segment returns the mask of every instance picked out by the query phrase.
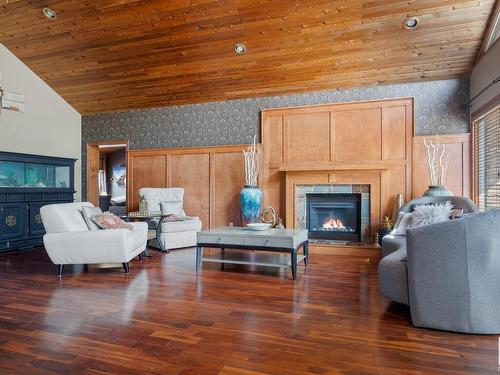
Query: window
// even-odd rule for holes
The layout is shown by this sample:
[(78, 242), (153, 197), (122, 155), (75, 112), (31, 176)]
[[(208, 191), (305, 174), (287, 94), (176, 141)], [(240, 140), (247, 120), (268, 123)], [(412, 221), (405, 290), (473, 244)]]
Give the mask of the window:
[(474, 146), (473, 151), (474, 167), (474, 198), (480, 209), (500, 208), (500, 105), (473, 122), (473, 132)]

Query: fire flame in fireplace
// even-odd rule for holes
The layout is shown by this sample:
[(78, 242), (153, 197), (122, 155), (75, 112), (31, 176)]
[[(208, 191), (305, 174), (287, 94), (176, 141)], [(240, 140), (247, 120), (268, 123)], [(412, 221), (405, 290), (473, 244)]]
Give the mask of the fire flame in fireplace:
[(326, 229), (330, 229), (345, 230), (346, 228), (340, 219), (331, 219), (327, 221), (322, 225), (322, 228)]

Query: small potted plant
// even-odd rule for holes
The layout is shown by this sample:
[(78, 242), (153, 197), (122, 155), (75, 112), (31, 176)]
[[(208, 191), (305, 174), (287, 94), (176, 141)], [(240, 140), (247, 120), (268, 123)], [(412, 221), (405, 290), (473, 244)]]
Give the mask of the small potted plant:
[(378, 240), (379, 245), (382, 245), (382, 240), (384, 236), (390, 233), (393, 229), (393, 222), (391, 218), (387, 216), (385, 216), (383, 220), (382, 227), (383, 228), (379, 231)]

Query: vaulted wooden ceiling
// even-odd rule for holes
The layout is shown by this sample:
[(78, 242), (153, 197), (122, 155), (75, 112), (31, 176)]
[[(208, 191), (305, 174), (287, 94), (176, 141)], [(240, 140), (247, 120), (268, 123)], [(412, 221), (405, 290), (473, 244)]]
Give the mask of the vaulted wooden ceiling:
[[(90, 113), (310, 91), (367, 85), (458, 77), (469, 74), (494, 5), (495, 0), (366, 0), (220, 0), (196, 0), (148, 1), (141, 0), (43, 1), (5, 0), (0, 7), (0, 41), (81, 113)], [(418, 16), (419, 24), (415, 30), (404, 30), (402, 24), (407, 16)], [(57, 20), (48, 20), (41, 12), (46, 5), (57, 12)], [(232, 48), (238, 41), (248, 46), (245, 55), (237, 55)]]

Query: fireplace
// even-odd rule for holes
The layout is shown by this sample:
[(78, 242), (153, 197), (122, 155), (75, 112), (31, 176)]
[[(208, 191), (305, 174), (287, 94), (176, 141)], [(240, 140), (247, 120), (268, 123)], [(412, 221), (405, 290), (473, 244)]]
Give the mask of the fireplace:
[(306, 193), (306, 221), (310, 239), (322, 239), (360, 242), (361, 238), (361, 206), (362, 198), (360, 193)]

